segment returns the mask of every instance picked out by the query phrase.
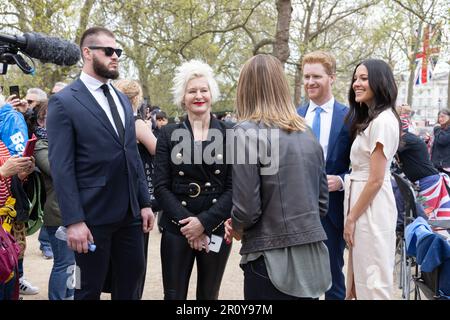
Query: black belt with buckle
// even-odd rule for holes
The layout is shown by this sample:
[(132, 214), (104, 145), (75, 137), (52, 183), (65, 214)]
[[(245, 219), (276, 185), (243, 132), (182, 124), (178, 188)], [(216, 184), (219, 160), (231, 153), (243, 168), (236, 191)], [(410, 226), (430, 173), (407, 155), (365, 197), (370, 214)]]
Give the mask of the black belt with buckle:
[(192, 198), (197, 198), (200, 194), (204, 195), (209, 194), (214, 194), (221, 193), (222, 191), (222, 187), (218, 185), (211, 185), (207, 186), (199, 184), (199, 183), (192, 182), (188, 184), (173, 183), (172, 190), (175, 194), (180, 194), (187, 195)]

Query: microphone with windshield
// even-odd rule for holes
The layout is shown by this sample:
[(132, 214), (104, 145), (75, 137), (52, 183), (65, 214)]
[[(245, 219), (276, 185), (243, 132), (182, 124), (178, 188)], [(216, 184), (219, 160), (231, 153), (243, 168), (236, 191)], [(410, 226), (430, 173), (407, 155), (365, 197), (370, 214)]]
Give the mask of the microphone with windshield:
[(74, 43), (55, 37), (50, 37), (41, 33), (33, 32), (23, 33), (23, 36), (13, 35), (15, 36), (0, 34), (0, 63), (9, 64), (17, 64), (22, 71), (28, 74), (34, 73), (34, 68), (30, 66), (18, 52), (25, 54), (31, 58), (35, 58), (44, 63), (52, 63), (63, 66), (70, 66), (75, 64), (79, 61), (81, 54), (79, 47)]

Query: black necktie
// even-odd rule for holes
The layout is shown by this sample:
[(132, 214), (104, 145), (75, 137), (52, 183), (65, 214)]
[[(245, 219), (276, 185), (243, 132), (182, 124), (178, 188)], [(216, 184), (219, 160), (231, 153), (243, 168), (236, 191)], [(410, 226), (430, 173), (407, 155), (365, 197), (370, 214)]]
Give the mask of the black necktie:
[(124, 136), (125, 130), (123, 124), (119, 115), (117, 107), (111, 94), (109, 90), (109, 88), (107, 84), (103, 84), (101, 87), (104, 93), (107, 98), (115, 125), (121, 142), (123, 143), (124, 141)]

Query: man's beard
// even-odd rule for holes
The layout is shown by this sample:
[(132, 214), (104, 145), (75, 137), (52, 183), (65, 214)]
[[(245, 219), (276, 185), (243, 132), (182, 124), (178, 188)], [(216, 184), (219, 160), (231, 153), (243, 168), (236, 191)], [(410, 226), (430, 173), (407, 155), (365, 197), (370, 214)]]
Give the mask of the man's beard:
[(93, 59), (93, 66), (94, 72), (99, 76), (108, 79), (116, 79), (119, 77), (119, 73), (118, 70), (110, 70), (104, 65), (94, 56)]

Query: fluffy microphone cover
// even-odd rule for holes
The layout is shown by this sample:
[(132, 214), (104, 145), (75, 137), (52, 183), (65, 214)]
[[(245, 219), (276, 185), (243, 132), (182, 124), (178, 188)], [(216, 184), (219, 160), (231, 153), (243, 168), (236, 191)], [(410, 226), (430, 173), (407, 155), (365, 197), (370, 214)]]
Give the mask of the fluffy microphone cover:
[(26, 33), (23, 35), (27, 40), (26, 48), (23, 51), (32, 57), (38, 59), (44, 63), (48, 62), (60, 65), (70, 66), (75, 64), (79, 61), (81, 54), (79, 47), (75, 44), (66, 40), (63, 40), (56, 37), (49, 37), (43, 34), (34, 32)]

